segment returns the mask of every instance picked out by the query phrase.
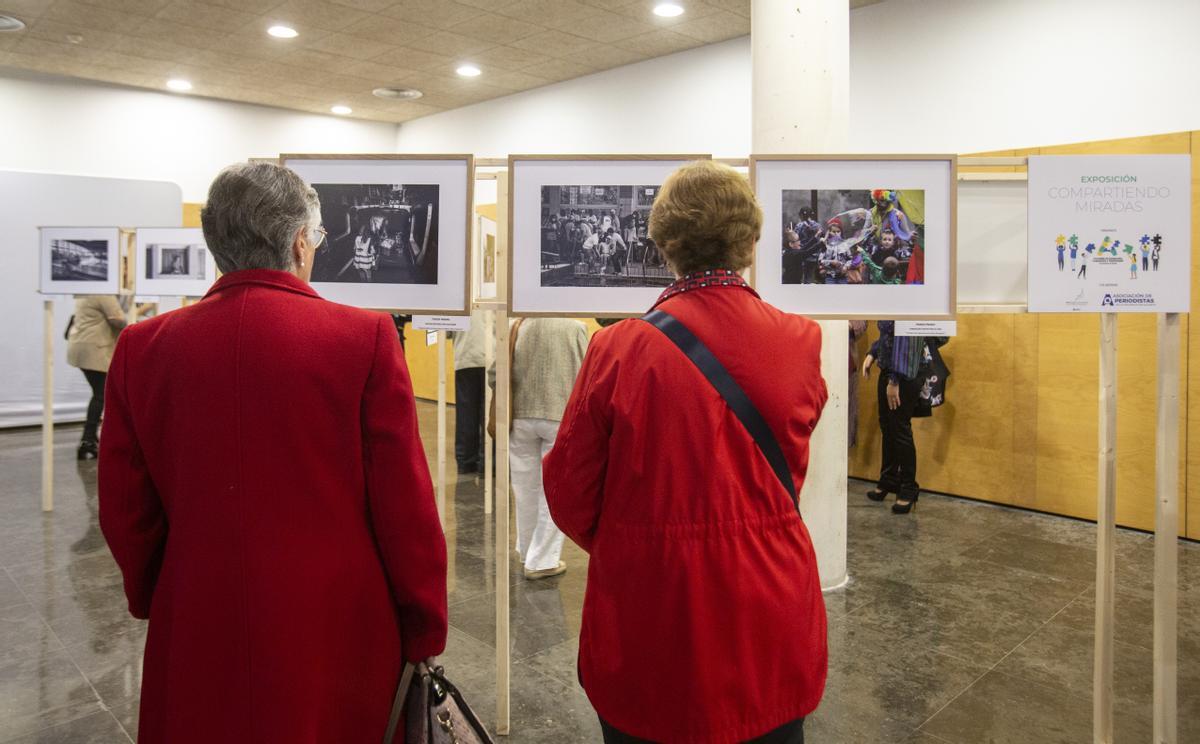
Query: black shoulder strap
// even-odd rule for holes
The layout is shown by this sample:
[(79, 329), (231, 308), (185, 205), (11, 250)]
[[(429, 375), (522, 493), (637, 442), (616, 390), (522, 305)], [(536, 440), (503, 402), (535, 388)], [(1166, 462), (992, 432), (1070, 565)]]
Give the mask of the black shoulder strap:
[(778, 441), (756, 407), (718, 359), (712, 353), (688, 328), (672, 315), (660, 310), (653, 310), (641, 319), (662, 331), (695, 365), (723, 398), (755, 442), (791, 498), (799, 513), (799, 502), (791, 472)]

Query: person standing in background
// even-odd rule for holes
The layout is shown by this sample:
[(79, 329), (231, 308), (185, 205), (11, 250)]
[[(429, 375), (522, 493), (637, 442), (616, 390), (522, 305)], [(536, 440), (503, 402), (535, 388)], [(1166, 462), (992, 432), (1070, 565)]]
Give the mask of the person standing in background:
[(878, 401), (882, 451), (881, 469), (877, 487), (866, 494), (872, 501), (883, 501), (890, 492), (898, 495), (891, 511), (897, 514), (906, 514), (914, 508), (919, 496), (919, 486), (916, 476), (917, 458), (911, 422), (925, 382), (927, 344), (935, 340), (919, 336), (896, 336), (894, 321), (876, 321), (880, 336), (871, 347), (862, 367), (863, 377), (869, 377), (871, 366), (879, 365)]
[(67, 360), (70, 365), (80, 369), (92, 390), (81, 440), (77, 450), (77, 460), (97, 459), (98, 453), (98, 435), (104, 407), (106, 379), (118, 335), (127, 323), (126, 314), (115, 295), (84, 295), (76, 298), (74, 314), (67, 335), (68, 344)]
[(486, 332), (484, 311), (476, 309), (472, 313), (467, 331), (454, 331), (452, 335), (454, 356), (455, 382), (455, 454), (459, 475), (482, 473), (484, 458), (484, 389)]
[(526, 579), (541, 579), (565, 573), (566, 565), (560, 559), (564, 536), (551, 517), (543, 485), (542, 461), (554, 445), (565, 408), (584, 358), (588, 343), (587, 327), (580, 321), (554, 318), (527, 318), (517, 327), (512, 360), (512, 431), (510, 439), (510, 468), (516, 508), (517, 551), (523, 563)]
[(857, 341), (866, 331), (866, 321), (854, 320), (849, 322), (849, 377), (847, 402), (848, 416), (848, 449), (853, 448), (857, 440), (858, 416), (859, 403), (857, 375), (858, 369), (858, 354)]

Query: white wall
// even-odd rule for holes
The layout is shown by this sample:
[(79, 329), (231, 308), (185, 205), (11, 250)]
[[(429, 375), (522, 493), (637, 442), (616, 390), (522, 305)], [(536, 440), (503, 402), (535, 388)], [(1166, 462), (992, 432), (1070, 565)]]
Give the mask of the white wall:
[(181, 95), (126, 88), (0, 69), (0, 143), (0, 169), (169, 181), (180, 185), (184, 201), (202, 202), (212, 178), (224, 166), (253, 157), (273, 156), (285, 152), (390, 152), (395, 145), (396, 126)]
[[(889, 0), (851, 12), (851, 150), (863, 152), (971, 152), (1200, 129), (1200, 86), (1192, 72), (1200, 67), (1200, 47), (1193, 40), (1200, 23), (1200, 1), (1186, 0)], [(405, 123), (399, 129), (398, 146), (401, 151), (471, 151), (486, 157), (521, 152), (709, 152), (717, 156), (744, 157), (750, 150), (750, 42), (743, 38), (633, 65)]]

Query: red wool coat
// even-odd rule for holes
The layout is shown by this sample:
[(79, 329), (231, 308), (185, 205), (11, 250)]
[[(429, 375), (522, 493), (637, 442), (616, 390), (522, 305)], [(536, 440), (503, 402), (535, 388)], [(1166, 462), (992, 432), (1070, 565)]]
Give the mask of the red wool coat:
[(394, 327), (388, 316), (324, 302), (306, 283), (285, 272), (254, 270), (224, 275), (200, 303), (136, 324), (121, 333), (110, 370), (99, 462), (100, 524), (122, 572), (131, 614), (150, 620), (144, 660), (139, 741), (155, 744), (380, 742), (403, 663), (441, 653), (447, 635), (446, 551), (418, 429), (411, 384)]
[[(813, 711), (821, 698), (826, 674), (826, 618), (811, 538), (782, 485), (736, 416), (690, 360), (656, 328), (639, 320), (628, 320), (595, 334), (551, 451), (544, 461), (544, 485), (552, 517), (565, 533), (590, 554), (579, 654), (580, 681), (601, 718), (626, 733), (659, 742), (720, 743), (749, 740)], [(808, 466), (809, 440), (828, 395), (820, 371), (820, 328), (812, 321), (774, 309), (747, 288), (711, 287), (674, 295), (657, 306), (679, 319), (710, 348), (756, 405), (779, 440), (799, 491)]]

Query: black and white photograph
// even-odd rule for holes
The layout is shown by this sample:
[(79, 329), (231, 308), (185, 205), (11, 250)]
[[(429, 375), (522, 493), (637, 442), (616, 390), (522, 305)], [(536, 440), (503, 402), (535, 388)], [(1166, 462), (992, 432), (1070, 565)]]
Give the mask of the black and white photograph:
[(548, 185), (541, 188), (541, 286), (546, 287), (666, 287), (674, 278), (654, 242), (648, 235), (649, 212), (661, 186), (655, 185)]
[(51, 276), (54, 281), (71, 281), (104, 282), (108, 277), (108, 244), (107, 240), (57, 239), (50, 242), (51, 258)]
[(197, 279), (202, 280), (206, 278), (206, 249), (203, 245), (171, 244), (156, 244), (149, 244), (145, 250), (145, 270), (144, 275), (146, 279), (172, 278), (177, 279)]
[(122, 263), (119, 248), (119, 229), (115, 227), (39, 227), (39, 293), (50, 295), (93, 294), (117, 294), (121, 286)]
[(216, 278), (215, 261), (204, 240), (201, 228), (138, 228), (136, 236), (136, 289), (139, 294), (155, 296), (198, 297), (205, 295)]
[(674, 278), (661, 250), (649, 236), (649, 216), (669, 175), (691, 160), (708, 158), (704, 155), (579, 155), (510, 155), (509, 160), (509, 210), (510, 280), (508, 284), (509, 311), (514, 315), (548, 315), (578, 317), (630, 317), (644, 314)]
[(323, 227), (327, 231), (325, 240), (316, 253), (312, 275), (312, 282), (348, 282), (368, 284), (438, 284), (438, 248), (439, 184), (332, 184), (314, 183), (320, 200)]

